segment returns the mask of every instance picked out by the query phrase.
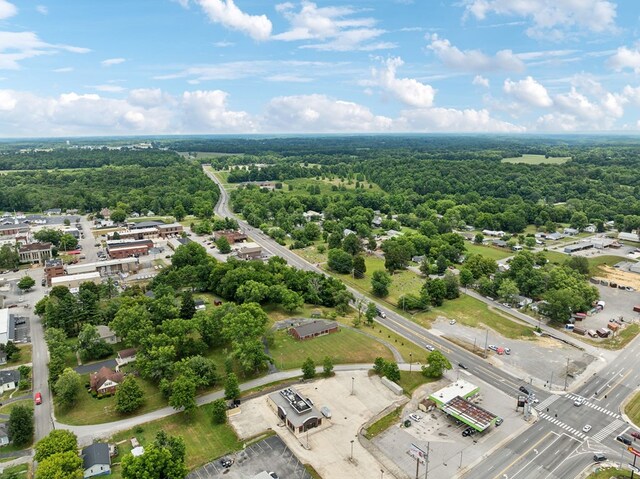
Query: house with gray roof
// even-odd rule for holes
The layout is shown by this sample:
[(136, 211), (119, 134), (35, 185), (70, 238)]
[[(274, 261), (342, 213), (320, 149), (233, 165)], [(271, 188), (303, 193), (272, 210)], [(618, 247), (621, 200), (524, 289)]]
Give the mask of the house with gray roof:
[(96, 443), (82, 449), (82, 453), (84, 476), (86, 478), (102, 475), (107, 475), (111, 473), (110, 467), (111, 463), (108, 444), (104, 443)]
[(16, 389), (20, 380), (20, 373), (16, 370), (7, 370), (3, 371), (0, 371), (0, 394), (10, 390)]
[(333, 321), (318, 320), (314, 320), (289, 329), (289, 333), (297, 339), (302, 340), (311, 339), (316, 337), (338, 332), (339, 330), (337, 322)]

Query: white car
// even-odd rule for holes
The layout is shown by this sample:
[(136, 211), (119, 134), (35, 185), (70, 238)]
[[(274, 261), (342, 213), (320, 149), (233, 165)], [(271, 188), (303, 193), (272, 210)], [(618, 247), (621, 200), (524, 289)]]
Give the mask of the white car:
[(450, 320), (449, 324), (452, 325), (456, 324), (456, 320), (455, 319), (451, 319), (453, 320)]
[(582, 398), (579, 398), (574, 401), (574, 406), (578, 407), (582, 405), (583, 405), (584, 401)]
[(421, 421), (422, 418), (423, 417), (417, 414), (413, 413), (409, 415), (409, 418), (417, 422)]
[(434, 351), (435, 349), (434, 347), (428, 344), (425, 346), (428, 351)]
[(492, 350), (493, 351), (497, 351), (498, 347), (496, 345), (490, 344), (489, 346), (488, 344), (488, 349)]
[(592, 427), (592, 426), (588, 424), (584, 426), (582, 430), (586, 433), (590, 431)]

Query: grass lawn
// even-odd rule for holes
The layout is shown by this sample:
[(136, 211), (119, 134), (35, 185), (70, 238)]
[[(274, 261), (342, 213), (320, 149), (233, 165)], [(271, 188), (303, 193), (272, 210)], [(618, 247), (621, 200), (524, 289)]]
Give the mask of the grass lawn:
[(489, 246), (475, 244), (471, 242), (465, 242), (465, 246), (468, 254), (479, 254), (483, 256), (487, 257), (496, 261), (506, 258), (510, 256), (513, 256), (514, 252), (508, 250), (508, 249)]
[(586, 479), (622, 479), (631, 477), (631, 471), (626, 470), (622, 470), (612, 467), (608, 468), (601, 468), (596, 472), (589, 475)]
[(556, 251), (552, 251), (548, 250), (547, 251), (543, 251), (543, 253), (549, 262), (549, 263), (556, 264), (563, 264), (566, 260), (570, 258), (567, 254)]
[(450, 319), (455, 319), (465, 325), (473, 327), (480, 327), (481, 324), (485, 325), (507, 338), (515, 339), (530, 338), (535, 337), (532, 328), (514, 318), (510, 318), (505, 314), (491, 310), (486, 304), (469, 296), (462, 294), (460, 298), (445, 302), (442, 307), (435, 308), (427, 312), (416, 314), (415, 317), (416, 321), (421, 324), (425, 321), (431, 321), (435, 320), (437, 316), (444, 316)]
[(402, 408), (402, 406), (400, 406), (375, 422), (368, 428), (365, 433), (365, 437), (370, 440), (385, 431), (394, 424), (400, 420), (400, 416)]
[[(56, 404), (55, 407), (55, 414), (58, 421), (65, 424), (74, 425), (83, 425), (104, 423), (114, 421), (128, 417), (127, 415), (121, 415), (115, 411), (116, 400), (114, 396), (101, 399), (94, 398), (83, 388), (79, 394), (77, 402), (72, 408), (62, 408)], [(138, 383), (143, 391), (146, 401), (142, 407), (131, 415), (140, 415), (158, 409), (167, 405), (166, 401), (157, 387), (145, 379), (137, 378)], [(88, 380), (88, 375), (83, 375), (82, 380), (83, 386)]]
[[(34, 404), (32, 399), (26, 399), (22, 400), (16, 401), (15, 402), (4, 405), (0, 408), (0, 414), (10, 414), (12, 409), (17, 405), (33, 407)], [(1, 449), (0, 452), (2, 451)]]
[(393, 359), (391, 352), (386, 346), (359, 332), (343, 328), (336, 333), (323, 336), (303, 341), (298, 341), (285, 331), (277, 331), (274, 336), (274, 344), (270, 348), (271, 354), (279, 368), (286, 369), (292, 369), (301, 367), (306, 358), (310, 357), (319, 367), (326, 355), (333, 359), (334, 364), (361, 363), (373, 363), (376, 357), (382, 357), (389, 360)]
[[(119, 432), (111, 440), (117, 442), (124, 440), (128, 441), (119, 445), (119, 453), (118, 460), (122, 460), (123, 456), (131, 450), (129, 439), (135, 436), (143, 447), (152, 443), (157, 433), (161, 430), (165, 431), (168, 435), (180, 436), (184, 439), (186, 446), (186, 464), (188, 468), (192, 469), (220, 456), (242, 449), (242, 444), (238, 439), (231, 427), (227, 425), (214, 425), (211, 419), (211, 405), (209, 404), (196, 409), (191, 418), (185, 417), (184, 413), (175, 414), (166, 418), (147, 423), (130, 430)], [(120, 477), (120, 467), (116, 466), (114, 477)]]
[(600, 256), (588, 258), (588, 261), (590, 269), (590, 274), (595, 275), (602, 273), (600, 266), (604, 265), (613, 267), (613, 265), (622, 261), (631, 262), (636, 262), (635, 260), (628, 258), (619, 256), (611, 255), (604, 255)]
[(6, 364), (0, 367), (0, 369), (5, 369), (10, 367), (14, 367), (20, 365), (27, 364), (32, 362), (32, 344), (23, 344), (18, 346), (20, 353), (18, 359), (13, 359)]
[(625, 412), (629, 417), (632, 422), (638, 427), (640, 427), (640, 392), (635, 395), (631, 401), (629, 401), (625, 407)]
[[(320, 188), (320, 193), (324, 195), (329, 194), (341, 194), (341, 191), (336, 191), (332, 190), (332, 186), (342, 186), (348, 190), (355, 190), (355, 180), (353, 180), (351, 184), (347, 184), (347, 182), (341, 181), (338, 177), (331, 179), (322, 179), (318, 180), (314, 178), (302, 178), (287, 180), (283, 183), (293, 186), (293, 191), (288, 191), (287, 187), (283, 189), (288, 193), (307, 192), (308, 187), (312, 185), (318, 185)], [(363, 181), (359, 183), (364, 186), (364, 191), (381, 191), (377, 185), (373, 184), (369, 189), (370, 183), (366, 181)]]
[[(8, 478), (13, 476), (13, 474), (18, 474), (17, 478), (18, 477), (28, 477), (27, 473), (29, 469), (29, 464), (20, 464), (20, 465), (9, 467), (3, 470), (2, 474), (0, 474), (0, 479)], [(4, 447), (3, 450), (4, 452)]]
[(502, 162), (507, 163), (520, 163), (537, 165), (540, 164), (561, 164), (565, 163), (571, 159), (570, 157), (552, 157), (546, 158), (545, 155), (531, 154), (525, 154), (520, 157), (515, 157), (502, 159)]
[(427, 383), (435, 381), (435, 379), (425, 377), (421, 371), (421, 366), (414, 366), (415, 370), (414, 368), (411, 372), (407, 371), (401, 371), (400, 373), (401, 377), (399, 383), (399, 384), (404, 390), (409, 396), (420, 386)]

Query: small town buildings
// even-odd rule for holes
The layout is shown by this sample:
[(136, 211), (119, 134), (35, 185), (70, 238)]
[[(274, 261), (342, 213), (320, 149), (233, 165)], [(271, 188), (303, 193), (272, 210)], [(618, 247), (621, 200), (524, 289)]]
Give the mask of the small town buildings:
[(74, 237), (74, 238), (79, 239), (81, 234), (79, 229), (74, 227), (69, 227), (62, 230), (63, 234), (69, 234)]
[(90, 386), (91, 390), (99, 394), (113, 394), (121, 383), (124, 377), (123, 373), (114, 371), (106, 367), (102, 367), (99, 371), (90, 374)]
[(249, 260), (260, 259), (262, 256), (262, 247), (255, 243), (246, 243), (240, 248), (238, 250), (237, 254), (239, 259)]
[(105, 219), (109, 219), (111, 215), (111, 211), (107, 208), (103, 208), (100, 212), (100, 215)]
[(124, 365), (128, 364), (136, 360), (136, 356), (137, 350), (134, 348), (128, 348), (130, 349), (125, 349), (118, 352), (116, 359), (117, 369)]
[(565, 237), (565, 235), (561, 233), (557, 232), (555, 232), (546, 235), (546, 239), (554, 241), (557, 241)]
[(382, 224), (383, 220), (381, 216), (379, 215), (375, 215), (372, 221), (372, 227), (377, 228), (379, 228)]
[(482, 229), (482, 234), (485, 236), (497, 237), (501, 237), (505, 235), (505, 232), (500, 230), (499, 231), (493, 230), (484, 229), (483, 231)]
[(0, 236), (15, 236), (28, 233), (30, 229), (29, 225), (21, 224), (16, 224), (12, 222), (8, 224), (0, 224)]
[(601, 238), (595, 238), (591, 240), (591, 242), (594, 248), (599, 249), (603, 249), (611, 247), (615, 247), (615, 245), (616, 241), (610, 238), (603, 237)]
[(564, 234), (568, 236), (574, 236), (578, 234), (579, 232), (579, 230), (578, 229), (570, 228), (564, 228), (563, 231)]
[(19, 249), (20, 263), (37, 263), (44, 264), (46, 260), (50, 259), (52, 256), (52, 251), (53, 247), (52, 243), (31, 243), (20, 247)]
[(60, 286), (66, 286), (72, 292), (77, 292), (81, 283), (92, 282), (96, 284), (101, 284), (101, 275), (95, 271), (92, 272), (76, 274), (72, 274), (51, 278), (51, 287)]
[(302, 434), (308, 430), (318, 427), (322, 424), (323, 418), (321, 414), (315, 408), (310, 400), (302, 397), (294, 388), (288, 388), (283, 390), (273, 393), (268, 396), (268, 404), (279, 418), (283, 421), (287, 428), (297, 436)]
[(69, 275), (76, 274), (93, 272), (97, 272), (104, 277), (125, 273), (136, 273), (139, 269), (139, 260), (134, 257), (127, 257), (127, 258), (108, 260), (99, 262), (70, 265), (67, 266), (66, 270)]
[(64, 267), (63, 263), (61, 259), (56, 258), (54, 259), (46, 260), (44, 270), (46, 283), (50, 288), (52, 278), (63, 276), (65, 274)]
[(102, 325), (97, 325), (96, 329), (100, 337), (100, 339), (104, 340), (107, 344), (114, 344), (119, 342), (119, 338), (116, 335), (108, 326)]
[(60, 215), (62, 211), (60, 208), (53, 208), (44, 211), (44, 214), (48, 216), (56, 215)]
[(302, 214), (304, 219), (308, 222), (311, 221), (319, 221), (324, 219), (324, 214), (312, 210), (308, 210)]
[(183, 226), (178, 223), (172, 223), (170, 224), (163, 224), (157, 226), (158, 235), (162, 238), (166, 238), (172, 236), (181, 234), (183, 230)]
[(333, 333), (338, 332), (339, 328), (337, 322), (321, 320), (314, 320), (289, 329), (289, 333), (298, 340), (305, 340)]
[(460, 379), (450, 385), (435, 392), (429, 396), (429, 400), (436, 404), (438, 408), (447, 414), (480, 432), (485, 430), (494, 423), (498, 417), (494, 414), (476, 405), (468, 400), (479, 394), (479, 387), (466, 381)]
[(351, 229), (345, 228), (343, 231), (343, 236), (345, 237), (351, 234), (357, 235), (357, 233)]
[(124, 241), (107, 241), (107, 254), (113, 259), (118, 259), (143, 255), (147, 255), (153, 246), (153, 241), (147, 239), (142, 240)]
[(147, 229), (154, 229), (161, 225), (164, 225), (165, 223), (161, 221), (150, 220), (148, 221), (134, 222), (128, 223), (128, 229), (132, 231), (136, 230)]
[(590, 224), (586, 227), (585, 227), (583, 231), (589, 233), (596, 233), (597, 229), (596, 225)]
[(20, 380), (20, 373), (16, 370), (5, 370), (0, 372), (0, 394), (17, 388)]
[(215, 241), (225, 236), (230, 245), (240, 242), (244, 242), (248, 239), (246, 234), (241, 231), (231, 230), (220, 230), (213, 233)]
[(501, 247), (505, 248), (508, 247), (508, 243), (506, 241), (502, 240), (494, 239), (492, 242), (493, 245), (497, 247)]
[(109, 451), (109, 445), (106, 443), (96, 443), (82, 449), (82, 455), (84, 474), (84, 478), (88, 478), (101, 475), (107, 475), (111, 473), (110, 464), (111, 466), (111, 459)]
[(176, 238), (170, 238), (167, 243), (168, 247), (174, 251), (178, 249), (178, 247), (185, 245), (186, 245), (192, 241), (188, 238), (185, 238), (180, 237)]
[(620, 240), (632, 242), (640, 242), (640, 235), (636, 232), (629, 233), (627, 232), (622, 232), (618, 233), (618, 239)]
[(575, 244), (569, 245), (564, 248), (564, 252), (568, 254), (571, 254), (575, 252), (590, 249), (594, 247), (594, 245), (590, 242), (580, 242)]
[(0, 345), (6, 345), (8, 341), (14, 341), (15, 337), (15, 320), (14, 316), (10, 313), (10, 309), (4, 308), (0, 310)]

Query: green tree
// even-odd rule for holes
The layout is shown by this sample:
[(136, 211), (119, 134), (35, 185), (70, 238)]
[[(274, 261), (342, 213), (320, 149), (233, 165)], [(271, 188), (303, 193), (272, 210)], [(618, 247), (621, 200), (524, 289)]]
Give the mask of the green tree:
[(181, 437), (172, 437), (161, 431), (156, 435), (156, 440), (145, 448), (145, 453), (139, 456), (127, 455), (122, 459), (122, 475), (123, 479), (183, 479), (188, 475), (188, 470), (185, 465), (185, 444)]
[(221, 254), (227, 254), (231, 252), (231, 247), (227, 238), (223, 236), (222, 236), (216, 240), (215, 243), (218, 250)]
[(432, 305), (435, 306), (441, 306), (443, 303), (447, 293), (446, 289), (446, 285), (443, 279), (435, 279), (433, 280), (428, 280), (422, 288), (425, 288)]
[(31, 289), (35, 284), (35, 280), (29, 276), (25, 276), (21, 278), (17, 284), (18, 288), (23, 291), (27, 291)]
[(315, 377), (316, 375), (315, 363), (314, 362), (309, 356), (304, 362), (302, 366), (303, 379), (311, 379)]
[(533, 249), (536, 245), (536, 241), (535, 237), (531, 236), (527, 236), (524, 241), (525, 246), (530, 249)]
[(237, 376), (233, 373), (229, 373), (225, 381), (225, 399), (230, 400), (237, 400), (240, 396), (240, 390)]
[(3, 350), (5, 352), (7, 361), (14, 361), (18, 359), (20, 355), (21, 350), (9, 339), (5, 345), (0, 345), (0, 350)]
[(356, 255), (362, 251), (362, 247), (361, 243), (359, 239), (355, 234), (351, 233), (351, 234), (347, 235), (342, 242), (342, 249), (353, 256)]
[(589, 223), (587, 216), (584, 212), (576, 212), (571, 216), (570, 223), (571, 227), (581, 231), (587, 227)]
[(333, 373), (334, 365), (332, 360), (329, 356), (325, 356), (324, 360), (323, 361), (323, 374), (325, 377), (329, 377), (333, 375)]
[(436, 268), (437, 274), (442, 275), (446, 271), (448, 266), (448, 262), (445, 256), (440, 254), (437, 258), (436, 263)]
[(8, 436), (15, 446), (22, 447), (27, 445), (32, 441), (34, 432), (33, 407), (29, 405), (18, 405), (12, 406), (9, 418), (8, 432)]
[(467, 287), (473, 284), (474, 280), (473, 274), (468, 268), (464, 267), (460, 270), (459, 279), (460, 283), (463, 287)]
[(328, 264), (329, 268), (338, 273), (344, 274), (348, 274), (352, 272), (353, 266), (353, 259), (351, 255), (343, 250), (339, 249), (330, 249), (328, 253)]
[(443, 375), (445, 370), (449, 370), (452, 368), (451, 364), (447, 358), (438, 350), (434, 350), (428, 354), (427, 359), (427, 365), (422, 366), (422, 372), (424, 376), (432, 378), (439, 378)]
[(173, 215), (176, 219), (176, 221), (182, 221), (186, 215), (186, 211), (182, 203), (177, 203), (174, 208), (173, 211)]
[(342, 234), (338, 233), (339, 232), (334, 232), (329, 235), (328, 240), (328, 247), (330, 250), (333, 249), (337, 249), (341, 248), (342, 244)]
[(211, 406), (212, 414), (212, 419), (215, 424), (225, 424), (227, 421), (227, 407), (226, 403), (224, 399), (218, 399), (212, 403), (212, 408)]
[(48, 457), (38, 464), (38, 468), (35, 475), (35, 479), (82, 479), (84, 476), (82, 467), (83, 463), (81, 458), (76, 451), (66, 451), (66, 452), (54, 454)]
[(190, 319), (194, 316), (195, 312), (195, 302), (192, 294), (190, 290), (182, 292), (182, 301), (180, 311), (180, 317), (183, 319)]
[(56, 381), (53, 388), (58, 402), (63, 408), (68, 408), (74, 405), (82, 388), (82, 381), (80, 375), (71, 368), (66, 368)]
[(516, 282), (508, 278), (504, 278), (501, 282), (497, 292), (500, 299), (501, 299), (510, 304), (512, 304), (515, 296), (519, 295), (520, 292), (516, 283)]
[(76, 452), (78, 447), (76, 435), (70, 431), (62, 429), (50, 431), (48, 436), (45, 437), (36, 443), (35, 448), (36, 451), (34, 459), (39, 462), (55, 454), (70, 451)]
[(459, 297), (460, 293), (459, 292), (459, 280), (457, 276), (451, 271), (447, 271), (445, 274), (444, 279), (446, 293), (445, 294), (445, 298), (451, 300)]
[(377, 308), (375, 303), (371, 302), (370, 301), (367, 305), (367, 310), (366, 308), (365, 314), (366, 322), (368, 326), (373, 326), (375, 317), (377, 316)]
[(385, 269), (391, 273), (397, 270), (406, 269), (408, 263), (412, 256), (412, 247), (411, 243), (405, 242), (401, 242), (397, 240), (388, 240), (382, 243), (382, 248), (385, 254)]
[(123, 340), (127, 346), (132, 347), (138, 346), (146, 339), (152, 335), (154, 328), (151, 319), (150, 313), (144, 305), (133, 302), (123, 302), (117, 313), (109, 325), (114, 332)]
[(172, 382), (171, 395), (169, 399), (169, 405), (176, 409), (183, 409), (185, 413), (189, 414), (193, 412), (197, 406), (195, 401), (196, 393), (196, 381), (189, 375), (180, 375)]
[(373, 273), (371, 281), (372, 291), (375, 296), (382, 297), (386, 297), (389, 293), (389, 287), (392, 281), (390, 276), (387, 272), (378, 270)]
[(392, 381), (396, 383), (400, 381), (400, 371), (397, 363), (392, 361), (387, 361), (384, 366), (383, 372), (385, 377)]
[(76, 248), (78, 244), (78, 240), (74, 236), (70, 234), (63, 234), (60, 239), (59, 244), (59, 249), (63, 251), (67, 251), (72, 250)]
[(105, 342), (100, 336), (96, 327), (90, 324), (85, 324), (78, 336), (78, 342), (77, 346), (80, 356), (83, 361), (87, 361), (96, 359), (100, 359), (110, 355), (113, 351), (112, 347)]
[(381, 357), (377, 357), (376, 359), (375, 357), (373, 369), (375, 373), (379, 375), (383, 375), (384, 373), (384, 369), (386, 364), (386, 360), (385, 359)]
[(366, 265), (365, 260), (363, 256), (358, 255), (353, 258), (353, 272), (354, 278), (360, 279), (364, 277), (366, 270)]
[(580, 256), (572, 256), (564, 262), (564, 265), (577, 271), (581, 274), (585, 275), (585, 276), (589, 274), (590, 270), (589, 265), (587, 258)]
[(115, 409), (118, 413), (125, 414), (131, 413), (139, 409), (145, 403), (144, 394), (137, 381), (133, 376), (127, 376), (117, 390), (115, 395), (116, 403)]
[(288, 312), (292, 313), (300, 309), (304, 304), (304, 300), (301, 294), (288, 290), (283, 292), (281, 300), (281, 304), (284, 310)]
[(113, 210), (110, 216), (110, 219), (116, 223), (122, 223), (126, 220), (127, 216), (126, 212), (124, 210), (120, 209), (116, 209), (114, 210)]
[(18, 268), (20, 260), (19, 253), (17, 249), (8, 244), (4, 244), (0, 249), (0, 269), (13, 269)]
[(484, 235), (480, 233), (477, 233), (474, 237), (474, 243), (477, 244), (482, 244), (484, 240)]

